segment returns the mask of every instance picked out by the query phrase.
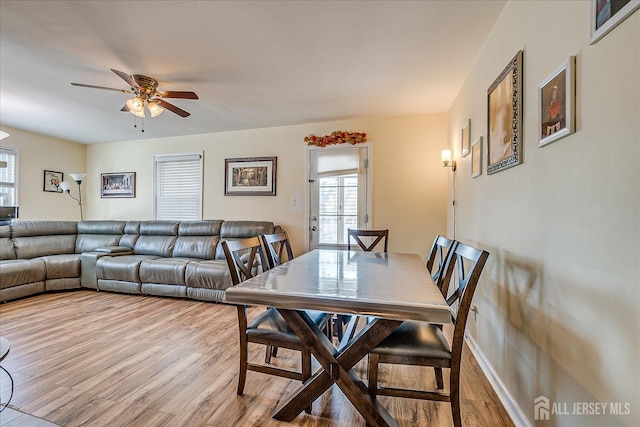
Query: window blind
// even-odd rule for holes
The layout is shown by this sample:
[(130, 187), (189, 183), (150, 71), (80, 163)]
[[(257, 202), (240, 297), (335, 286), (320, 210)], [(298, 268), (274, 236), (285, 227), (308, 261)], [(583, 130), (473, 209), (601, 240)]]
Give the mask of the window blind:
[(18, 206), (17, 201), (17, 149), (5, 147), (0, 147), (0, 162), (6, 162), (6, 167), (0, 168), (0, 206)]
[(158, 220), (202, 220), (202, 154), (195, 154), (165, 155), (158, 155), (154, 156), (155, 168), (154, 218)]

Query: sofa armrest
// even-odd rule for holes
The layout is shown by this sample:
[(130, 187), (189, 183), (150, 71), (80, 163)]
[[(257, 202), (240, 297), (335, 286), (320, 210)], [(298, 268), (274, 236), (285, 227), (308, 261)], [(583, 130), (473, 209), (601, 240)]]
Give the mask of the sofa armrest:
[(116, 256), (121, 255), (129, 255), (133, 254), (133, 249), (125, 246), (108, 246), (104, 247), (95, 248), (94, 252)]

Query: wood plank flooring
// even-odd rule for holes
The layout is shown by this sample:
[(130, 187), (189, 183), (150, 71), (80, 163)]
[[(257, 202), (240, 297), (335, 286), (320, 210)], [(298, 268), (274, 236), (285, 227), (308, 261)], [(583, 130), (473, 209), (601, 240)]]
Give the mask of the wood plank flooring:
[[(45, 294), (0, 304), (0, 334), (11, 342), (11, 352), (2, 363), (14, 376), (15, 391), (10, 407), (63, 426), (189, 426), (365, 426), (363, 420), (336, 386), (316, 401), (311, 415), (301, 414), (290, 424), (273, 420), (270, 416), (278, 404), (298, 386), (298, 382), (252, 372), (248, 373), (244, 396), (236, 396), (238, 339), (236, 312), (234, 306), (177, 299), (135, 296), (123, 294), (83, 290)], [(511, 421), (467, 348), (464, 353), (462, 373), (462, 418), (465, 426), (513, 426)], [(379, 399), (402, 426), (452, 426), (449, 404), (384, 397)], [(380, 380), (391, 383), (435, 385), (432, 369), (381, 365)], [(278, 366), (293, 366), (299, 363), (299, 354), (281, 349), (272, 363)], [(254, 360), (264, 359), (264, 347), (252, 344), (249, 356)], [(4, 376), (0, 385), (3, 401), (8, 397), (7, 382)], [(359, 376), (366, 379), (365, 365), (362, 361), (356, 368)], [(263, 308), (252, 308), (249, 315), (257, 314)]]

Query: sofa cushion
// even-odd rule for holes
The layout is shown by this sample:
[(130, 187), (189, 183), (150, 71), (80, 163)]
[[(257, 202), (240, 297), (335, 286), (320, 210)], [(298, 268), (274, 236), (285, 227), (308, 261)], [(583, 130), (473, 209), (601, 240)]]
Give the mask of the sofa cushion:
[(75, 253), (76, 234), (72, 235), (49, 235), (26, 237), (13, 237), (13, 241), (16, 253), (18, 259), (30, 259), (48, 255), (63, 254), (71, 254)]
[(20, 285), (44, 281), (46, 276), (46, 268), (42, 259), (27, 259), (23, 260), (10, 260), (0, 261), (0, 289), (4, 289)]
[(161, 259), (149, 260), (143, 260), (140, 265), (139, 271), (140, 281), (143, 283), (168, 284), (173, 285), (186, 285), (185, 278), (186, 267), (191, 261), (169, 258), (159, 258)]
[(19, 221), (11, 224), (11, 234), (17, 258), (20, 259), (27, 259), (50, 255), (71, 253), (75, 253), (75, 244), (77, 232), (77, 223), (65, 221)]
[(220, 235), (222, 239), (239, 239), (257, 236), (264, 234), (273, 234), (274, 230), (274, 223), (267, 221), (225, 221), (222, 225)]
[(185, 276), (186, 283), (188, 287), (224, 290), (232, 286), (231, 278), (226, 261), (194, 261), (187, 265)]
[(219, 240), (219, 236), (179, 236), (175, 243), (172, 255), (175, 257), (197, 258), (205, 260), (209, 259), (214, 259), (216, 254), (216, 250)]
[(142, 261), (146, 259), (156, 259), (157, 257), (141, 255), (125, 255), (123, 256), (105, 256), (97, 260), (96, 265), (96, 273), (98, 280), (103, 279), (121, 282), (132, 282), (141, 283), (139, 273), (139, 268)]
[(75, 235), (77, 234), (77, 223), (70, 221), (16, 221), (11, 224), (12, 237), (46, 236), (47, 235), (64, 235), (68, 234)]
[(219, 236), (221, 231), (221, 227), (224, 221), (220, 220), (205, 220), (201, 221), (183, 221), (179, 223), (178, 236)]
[[(229, 240), (235, 240), (258, 236), (265, 234), (273, 234), (275, 230), (275, 227), (273, 223), (268, 221), (226, 221), (222, 224), (220, 236), (221, 237), (220, 241)], [(221, 244), (217, 245), (215, 259), (218, 260), (225, 260), (225, 256)]]
[(140, 221), (127, 221), (124, 230), (124, 234), (121, 238), (119, 244), (121, 246), (125, 246), (133, 249), (137, 240), (139, 236), (140, 228)]
[(146, 255), (151, 255), (159, 257), (172, 257), (174, 245), (177, 239), (179, 222), (173, 221), (142, 221), (140, 224), (140, 235), (135, 243), (134, 250), (135, 254)]
[(175, 243), (176, 244), (177, 236), (165, 236), (145, 235), (141, 235), (137, 240), (134, 247), (134, 253), (137, 255), (148, 255), (167, 258), (172, 256)]
[(0, 226), (0, 260), (7, 260), (16, 259), (16, 256), (14, 248), (13, 242), (10, 238), (11, 229), (9, 225)]
[(60, 255), (52, 255), (41, 257), (45, 264), (46, 270), (46, 279), (79, 278), (80, 276), (80, 254), (62, 254)]
[(89, 252), (94, 250), (99, 247), (112, 246), (118, 245), (121, 237), (124, 233), (126, 221), (82, 221), (77, 224), (78, 234), (75, 251), (77, 253)]

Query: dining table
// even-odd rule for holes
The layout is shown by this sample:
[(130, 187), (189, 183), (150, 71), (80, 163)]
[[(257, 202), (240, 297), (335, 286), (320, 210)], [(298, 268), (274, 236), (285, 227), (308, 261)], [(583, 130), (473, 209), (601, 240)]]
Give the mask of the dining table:
[[(437, 324), (451, 323), (451, 311), (440, 291), (433, 282), (419, 255), (322, 249), (315, 249), (226, 290), (226, 302), (240, 305), (262, 305), (276, 308), (293, 331), (319, 362), (321, 368), (286, 398), (276, 409), (272, 416), (277, 420), (291, 422), (335, 383), (370, 426), (398, 426), (397, 422), (370, 392), (353, 367), (405, 320), (426, 321)], [(305, 310), (315, 310), (353, 316), (353, 320), (366, 315), (368, 321), (356, 334), (353, 329), (355, 322), (351, 322), (349, 331), (337, 346), (326, 335), (308, 316)]]

